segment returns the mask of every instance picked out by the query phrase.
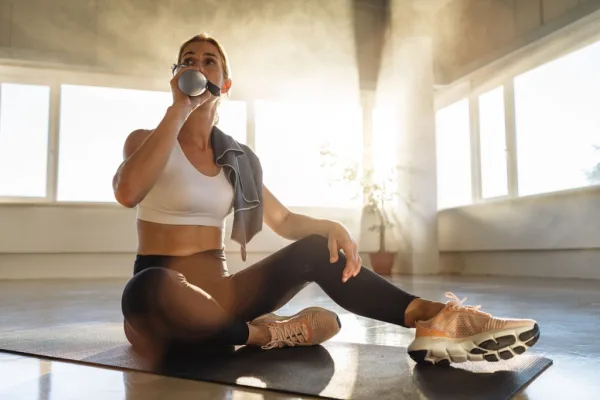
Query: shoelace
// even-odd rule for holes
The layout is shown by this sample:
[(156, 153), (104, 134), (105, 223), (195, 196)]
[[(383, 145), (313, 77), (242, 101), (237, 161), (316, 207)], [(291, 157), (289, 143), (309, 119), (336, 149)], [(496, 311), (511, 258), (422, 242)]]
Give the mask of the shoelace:
[(306, 338), (303, 330), (302, 323), (297, 322), (297, 323), (270, 324), (269, 327), (273, 340), (261, 348), (266, 349), (270, 349), (277, 347), (281, 344), (286, 344), (292, 347), (299, 343), (306, 343)]
[(452, 308), (458, 310), (472, 312), (476, 314), (484, 315), (490, 317), (491, 317), (491, 314), (484, 312), (480, 310), (481, 305), (471, 306), (462, 304), (468, 299), (466, 297), (461, 300), (452, 292), (446, 292), (445, 296), (451, 301), (447, 302)]

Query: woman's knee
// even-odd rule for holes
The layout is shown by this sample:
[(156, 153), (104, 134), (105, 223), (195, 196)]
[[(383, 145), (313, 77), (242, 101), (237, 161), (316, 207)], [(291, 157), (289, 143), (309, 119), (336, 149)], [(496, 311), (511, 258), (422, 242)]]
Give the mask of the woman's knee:
[[(297, 241), (297, 254), (304, 259), (314, 264), (330, 263), (331, 259), (331, 252), (329, 248), (329, 243), (328, 239), (320, 235), (314, 234)], [(338, 262), (345, 262), (344, 254), (338, 248)]]
[(334, 270), (330, 267), (346, 264), (344, 254), (338, 251), (338, 260), (334, 263), (331, 262), (331, 254), (328, 243), (328, 239), (319, 235), (310, 235), (296, 242), (297, 246), (294, 252), (296, 260), (300, 262), (301, 266), (300, 270), (303, 271), (306, 280), (313, 282), (318, 281), (323, 273), (328, 273)]
[(322, 236), (317, 234), (313, 234), (305, 237), (299, 240), (295, 244), (299, 251), (308, 253), (322, 255), (324, 254), (329, 255), (328, 239)]

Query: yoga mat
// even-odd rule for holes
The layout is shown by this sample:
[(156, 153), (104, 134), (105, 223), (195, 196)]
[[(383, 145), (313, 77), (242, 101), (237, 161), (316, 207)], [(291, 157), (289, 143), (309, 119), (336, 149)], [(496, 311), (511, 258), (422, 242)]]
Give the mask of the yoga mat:
[(254, 348), (242, 347), (224, 349), (218, 354), (183, 352), (174, 349), (159, 365), (151, 365), (131, 348), (124, 335), (121, 323), (100, 323), (96, 324), (78, 324), (22, 330), (6, 330), (0, 332), (0, 350), (8, 352), (58, 360), (147, 372), (167, 376), (278, 391), (302, 395), (339, 399), (465, 399), (502, 400), (509, 399), (553, 363), (550, 359), (533, 355), (524, 355), (495, 363), (472, 363), (454, 364), (450, 367), (432, 366), (417, 366), (409, 357), (405, 348), (330, 341), (321, 346), (277, 349), (266, 351)]

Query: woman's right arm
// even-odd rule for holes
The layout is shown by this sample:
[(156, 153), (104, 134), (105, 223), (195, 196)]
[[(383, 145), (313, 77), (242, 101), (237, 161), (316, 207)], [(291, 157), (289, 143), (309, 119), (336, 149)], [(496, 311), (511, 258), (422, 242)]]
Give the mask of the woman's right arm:
[(129, 135), (125, 142), (123, 151), (124, 161), (119, 167), (113, 179), (113, 187), (115, 198), (121, 205), (130, 208), (135, 207), (146, 195), (154, 185), (157, 179), (167, 162), (180, 130), (189, 114), (189, 108), (172, 106), (167, 109), (166, 114), (155, 130), (151, 131), (143, 130), (136, 130)]
[(124, 161), (119, 167), (113, 179), (113, 189), (116, 200), (125, 207), (132, 208), (141, 202), (154, 185), (160, 173), (164, 169), (179, 133), (188, 116), (212, 96), (207, 89), (203, 94), (194, 98), (190, 98), (181, 91), (178, 85), (178, 77), (186, 70), (199, 68), (192, 66), (178, 71), (171, 79), (170, 84), (173, 97), (173, 103), (167, 110), (166, 114), (155, 130), (151, 131), (143, 130), (136, 130), (129, 135), (124, 145)]

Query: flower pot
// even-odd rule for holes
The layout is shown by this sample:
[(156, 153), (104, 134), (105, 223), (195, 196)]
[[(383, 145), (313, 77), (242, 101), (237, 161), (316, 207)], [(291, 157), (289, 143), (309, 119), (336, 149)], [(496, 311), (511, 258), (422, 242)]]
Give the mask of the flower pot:
[(395, 259), (396, 253), (392, 252), (375, 252), (369, 254), (373, 271), (383, 276), (390, 276), (391, 274)]

